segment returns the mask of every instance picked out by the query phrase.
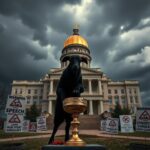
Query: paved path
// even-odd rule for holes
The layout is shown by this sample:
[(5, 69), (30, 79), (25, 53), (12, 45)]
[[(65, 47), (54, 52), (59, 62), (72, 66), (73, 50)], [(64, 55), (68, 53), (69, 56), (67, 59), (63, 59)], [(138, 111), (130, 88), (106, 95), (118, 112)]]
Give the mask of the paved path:
[[(126, 139), (130, 139), (145, 141), (150, 141), (150, 137), (140, 137), (130, 136), (114, 135), (107, 134), (101, 131), (97, 130), (80, 130), (79, 133), (80, 135), (84, 134), (82, 135), (90, 135), (97, 136), (101, 138), (117, 138)], [(44, 135), (46, 134), (42, 135), (32, 136), (20, 137), (8, 138), (4, 139), (0, 139), (0, 142), (15, 141), (30, 139), (46, 138), (50, 137), (50, 134), (48, 134)], [(64, 130), (58, 130), (57, 134), (55, 135), (58, 136), (63, 135), (65, 134)], [(47, 132), (42, 132), (45, 133), (51, 133), (51, 131), (45, 131)]]

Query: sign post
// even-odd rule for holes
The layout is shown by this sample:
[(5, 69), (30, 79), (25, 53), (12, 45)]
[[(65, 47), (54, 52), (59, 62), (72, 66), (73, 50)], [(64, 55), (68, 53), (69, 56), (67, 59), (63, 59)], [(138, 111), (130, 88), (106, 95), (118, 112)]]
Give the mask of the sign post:
[(30, 121), (28, 120), (23, 120), (22, 127), (22, 132), (28, 132), (29, 130), (29, 125)]
[(141, 131), (150, 132), (150, 107), (146, 107), (148, 108), (137, 108), (136, 121), (136, 131)]
[(121, 131), (123, 133), (132, 133), (133, 131), (133, 124), (132, 120), (131, 115), (120, 115)]
[(106, 120), (101, 120), (101, 129), (102, 131), (106, 131)]
[(7, 117), (5, 129), (5, 132), (21, 132), (22, 130), (23, 117), (25, 114), (26, 99), (23, 97), (12, 96), (8, 96), (7, 104), (6, 107), (5, 112), (7, 113)]
[(43, 131), (47, 130), (46, 123), (46, 117), (44, 116), (39, 116), (41, 117), (37, 117), (37, 131)]
[(118, 134), (118, 118), (107, 118), (106, 127), (106, 132), (113, 134)]
[(22, 115), (14, 114), (8, 114), (7, 117), (6, 126), (5, 131), (8, 132), (21, 132), (22, 126), (23, 116)]

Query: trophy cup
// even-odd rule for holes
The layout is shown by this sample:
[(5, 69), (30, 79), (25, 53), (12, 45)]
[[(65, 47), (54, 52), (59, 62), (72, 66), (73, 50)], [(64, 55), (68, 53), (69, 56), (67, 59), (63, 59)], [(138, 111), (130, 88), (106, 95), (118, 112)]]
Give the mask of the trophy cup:
[(73, 146), (83, 146), (87, 144), (83, 141), (83, 140), (79, 138), (78, 132), (78, 128), (80, 123), (78, 119), (80, 113), (84, 112), (86, 110), (87, 106), (87, 100), (83, 99), (85, 98), (79, 97), (68, 97), (70, 98), (66, 98), (63, 102), (63, 105), (64, 111), (68, 112), (66, 113), (71, 113), (73, 118), (73, 121), (71, 122), (72, 130), (72, 136), (70, 140), (66, 142), (65, 146), (66, 145)]

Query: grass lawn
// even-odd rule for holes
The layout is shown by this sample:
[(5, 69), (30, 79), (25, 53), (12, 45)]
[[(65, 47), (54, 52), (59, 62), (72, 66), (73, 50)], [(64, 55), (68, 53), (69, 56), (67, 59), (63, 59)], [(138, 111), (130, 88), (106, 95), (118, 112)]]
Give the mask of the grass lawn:
[[(25, 137), (25, 136), (36, 136), (36, 135), (44, 135), (44, 134), (48, 134), (48, 133), (44, 133), (44, 132), (43, 133), (34, 133), (32, 132), (32, 133), (25, 133), (25, 132), (22, 132), (22, 133), (6, 133), (3, 130), (0, 130), (0, 139), (4, 139), (4, 138)], [(51, 134), (49, 133), (49, 134)]]
[[(84, 136), (86, 135), (82, 136), (83, 135), (79, 136), (84, 140), (85, 140), (87, 144), (99, 144), (104, 145), (106, 146), (108, 150), (128, 150), (129, 144), (132, 143), (136, 143), (134, 142), (139, 143), (150, 144), (150, 142), (146, 141), (142, 142), (134, 140), (130, 141), (132, 140), (126, 139), (128, 140), (122, 139), (116, 139), (106, 138), (102, 138), (91, 136)], [(32, 150), (41, 150), (41, 147), (46, 144), (47, 144), (48, 140), (48, 138), (43, 138), (41, 139), (34, 139), (30, 140), (18, 141), (16, 142), (21, 142), (25, 143), (25, 149)], [(56, 140), (62, 140), (65, 138), (63, 137), (56, 137)], [(0, 147), (2, 148), (4, 143), (0, 143)], [(13, 143), (14, 141), (10, 142), (8, 143)]]
[(129, 133), (119, 133), (119, 135), (130, 136), (144, 137), (149, 137), (150, 139), (150, 132), (141, 132), (135, 131), (137, 132)]

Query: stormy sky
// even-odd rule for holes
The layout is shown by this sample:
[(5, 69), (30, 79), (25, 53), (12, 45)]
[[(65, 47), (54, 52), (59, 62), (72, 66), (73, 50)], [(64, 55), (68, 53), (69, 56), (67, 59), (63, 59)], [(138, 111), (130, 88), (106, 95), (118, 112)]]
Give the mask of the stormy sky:
[(72, 34), (72, 28), (75, 23), (80, 24), (80, 33), (88, 42), (92, 58), (92, 67), (100, 67), (104, 73), (113, 80), (139, 80), (143, 105), (150, 106), (150, 0), (81, 0), (0, 0), (0, 84), (10, 84), (14, 80), (38, 80), (52, 67), (59, 67), (60, 63), (59, 60), (65, 39)]

